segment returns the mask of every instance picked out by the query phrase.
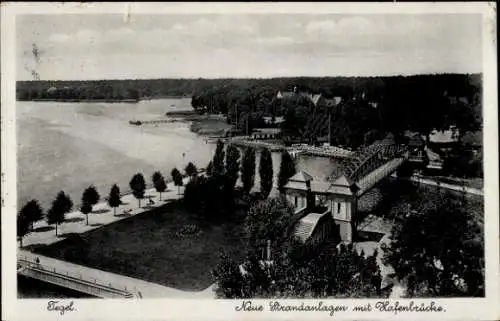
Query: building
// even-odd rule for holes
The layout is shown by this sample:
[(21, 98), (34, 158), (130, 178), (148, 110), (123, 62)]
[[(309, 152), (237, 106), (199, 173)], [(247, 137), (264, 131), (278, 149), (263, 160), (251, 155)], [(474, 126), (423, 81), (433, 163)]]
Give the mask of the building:
[(425, 144), (425, 142), (421, 135), (417, 133), (413, 133), (406, 137), (408, 137), (408, 145), (410, 154), (409, 159), (410, 162), (419, 165), (424, 164), (426, 159)]
[(452, 126), (449, 129), (441, 131), (435, 129), (431, 131), (429, 135), (429, 139), (428, 143), (431, 148), (435, 148), (444, 149), (450, 148), (457, 144), (459, 137), (459, 131), (456, 127)]
[[(327, 223), (328, 219), (319, 219), (325, 215), (329, 215), (334, 223), (342, 241), (351, 242), (353, 238), (353, 219), (356, 213), (357, 207), (356, 190), (358, 188), (343, 175), (331, 182), (318, 180), (314, 180), (311, 175), (301, 171), (289, 179), (288, 183), (284, 187), (287, 200), (296, 207), (297, 222), (296, 235), (300, 234), (304, 235), (302, 226), (300, 222), (317, 222), (308, 228), (312, 230), (316, 229), (321, 231), (325, 231), (329, 228), (317, 227), (321, 223)], [(300, 238), (308, 240), (301, 235)], [(320, 240), (326, 236), (320, 236)], [(308, 234), (311, 238), (313, 234)]]
[(280, 123), (284, 122), (284, 117), (280, 116), (275, 117), (269, 116), (264, 116), (263, 119), (266, 125), (267, 124), (282, 124)]
[(342, 97), (338, 96), (331, 98), (326, 98), (321, 94), (314, 94), (307, 92), (300, 92), (295, 88), (293, 92), (284, 92), (278, 91), (276, 98), (280, 100), (290, 98), (297, 96), (305, 97), (310, 100), (315, 107), (334, 107), (340, 104), (342, 100)]
[(261, 140), (272, 139), (280, 139), (281, 137), (281, 129), (279, 128), (255, 128), (252, 134), (251, 135), (251, 139), (257, 139)]

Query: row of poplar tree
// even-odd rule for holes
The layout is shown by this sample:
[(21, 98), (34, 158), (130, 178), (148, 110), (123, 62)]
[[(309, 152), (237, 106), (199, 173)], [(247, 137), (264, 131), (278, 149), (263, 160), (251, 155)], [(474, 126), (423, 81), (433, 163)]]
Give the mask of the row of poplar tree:
[[(254, 186), (257, 168), (256, 163), (256, 148), (248, 147), (241, 153), (239, 148), (231, 144), (226, 146), (219, 140), (212, 159), (207, 166), (205, 174), (194, 178), (186, 185), (184, 195), (184, 203), (187, 210), (204, 214), (211, 219), (222, 218), (234, 212), (235, 200), (240, 197), (249, 204), (254, 198), (265, 199), (270, 195), (274, 184), (274, 176), (272, 154), (266, 147), (260, 151), (260, 161), (258, 169), (260, 180), (260, 193), (251, 193)], [(282, 153), (280, 170), (278, 176), (278, 189), (282, 189), (290, 177), (294, 175), (296, 171), (294, 162), (289, 153), (285, 151)], [(241, 183), (241, 188), (235, 189), (239, 178)], [(235, 191), (243, 194), (234, 195)]]
[[(45, 218), (49, 225), (55, 225), (55, 232), (58, 236), (58, 225), (62, 223), (66, 220), (66, 214), (72, 210), (74, 205), (69, 195), (61, 190), (57, 195), (50, 208), (45, 214), (38, 200), (34, 199), (27, 202), (20, 211), (17, 216), (17, 234), (22, 247), (22, 240), (24, 236), (34, 231), (34, 223)], [(80, 212), (86, 215), (86, 224), (89, 225), (88, 216), (93, 211), (93, 207), (99, 202), (100, 196), (95, 186), (92, 185), (84, 190), (81, 200)], [(141, 173), (137, 173), (132, 178), (129, 185), (133, 195), (138, 201), (138, 207), (140, 208), (142, 198), (144, 200), (147, 186), (144, 177)], [(114, 214), (116, 217), (116, 209), (122, 204), (120, 189), (116, 183), (111, 188), (108, 196), (106, 200), (109, 206), (113, 208)], [(161, 194), (167, 190), (167, 185), (164, 176), (157, 170), (152, 176), (152, 182), (155, 189), (160, 195), (161, 202)], [(180, 171), (175, 167), (171, 172), (172, 179), (175, 185), (179, 187), (183, 185), (183, 177)], [(185, 169), (186, 175), (191, 177), (197, 174), (198, 170), (194, 164), (190, 162)]]

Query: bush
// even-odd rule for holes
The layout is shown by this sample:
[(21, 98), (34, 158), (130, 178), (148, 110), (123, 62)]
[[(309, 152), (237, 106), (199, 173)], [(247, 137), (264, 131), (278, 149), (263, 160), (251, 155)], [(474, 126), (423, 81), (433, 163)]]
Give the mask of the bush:
[(182, 226), (178, 232), (176, 232), (176, 236), (180, 239), (185, 239), (191, 237), (197, 236), (197, 235), (201, 234), (201, 230), (199, 226), (194, 224), (190, 224)]

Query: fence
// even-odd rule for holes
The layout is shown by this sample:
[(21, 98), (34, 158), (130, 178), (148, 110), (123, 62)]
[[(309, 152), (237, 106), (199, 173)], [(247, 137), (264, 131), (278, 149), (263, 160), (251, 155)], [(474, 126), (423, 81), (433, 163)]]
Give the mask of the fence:
[(85, 277), (81, 274), (65, 271), (30, 261), (27, 257), (18, 259), (18, 273), (22, 275), (30, 277), (50, 283), (77, 291), (89, 294), (97, 297), (106, 298), (130, 298), (134, 297), (133, 293), (125, 287), (114, 286), (113, 284), (99, 280)]

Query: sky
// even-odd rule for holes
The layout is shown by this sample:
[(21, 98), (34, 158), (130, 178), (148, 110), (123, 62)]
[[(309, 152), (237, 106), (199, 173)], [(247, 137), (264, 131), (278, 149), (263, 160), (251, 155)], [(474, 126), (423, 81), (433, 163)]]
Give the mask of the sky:
[[(17, 61), (17, 80), (32, 80), (31, 70), (36, 70), (42, 80), (134, 79), (163, 78), (221, 78), (317, 76), (375, 76), (444, 73), (477, 73), (482, 71), (481, 16), (472, 14), (386, 14), (371, 15), (307, 14), (255, 14), (251, 15), (233, 14), (218, 15), (212, 14), (134, 15), (129, 18), (116, 14), (61, 14), (57, 15), (22, 15), (16, 17)], [(39, 60), (33, 56), (33, 43), (39, 51)]]

